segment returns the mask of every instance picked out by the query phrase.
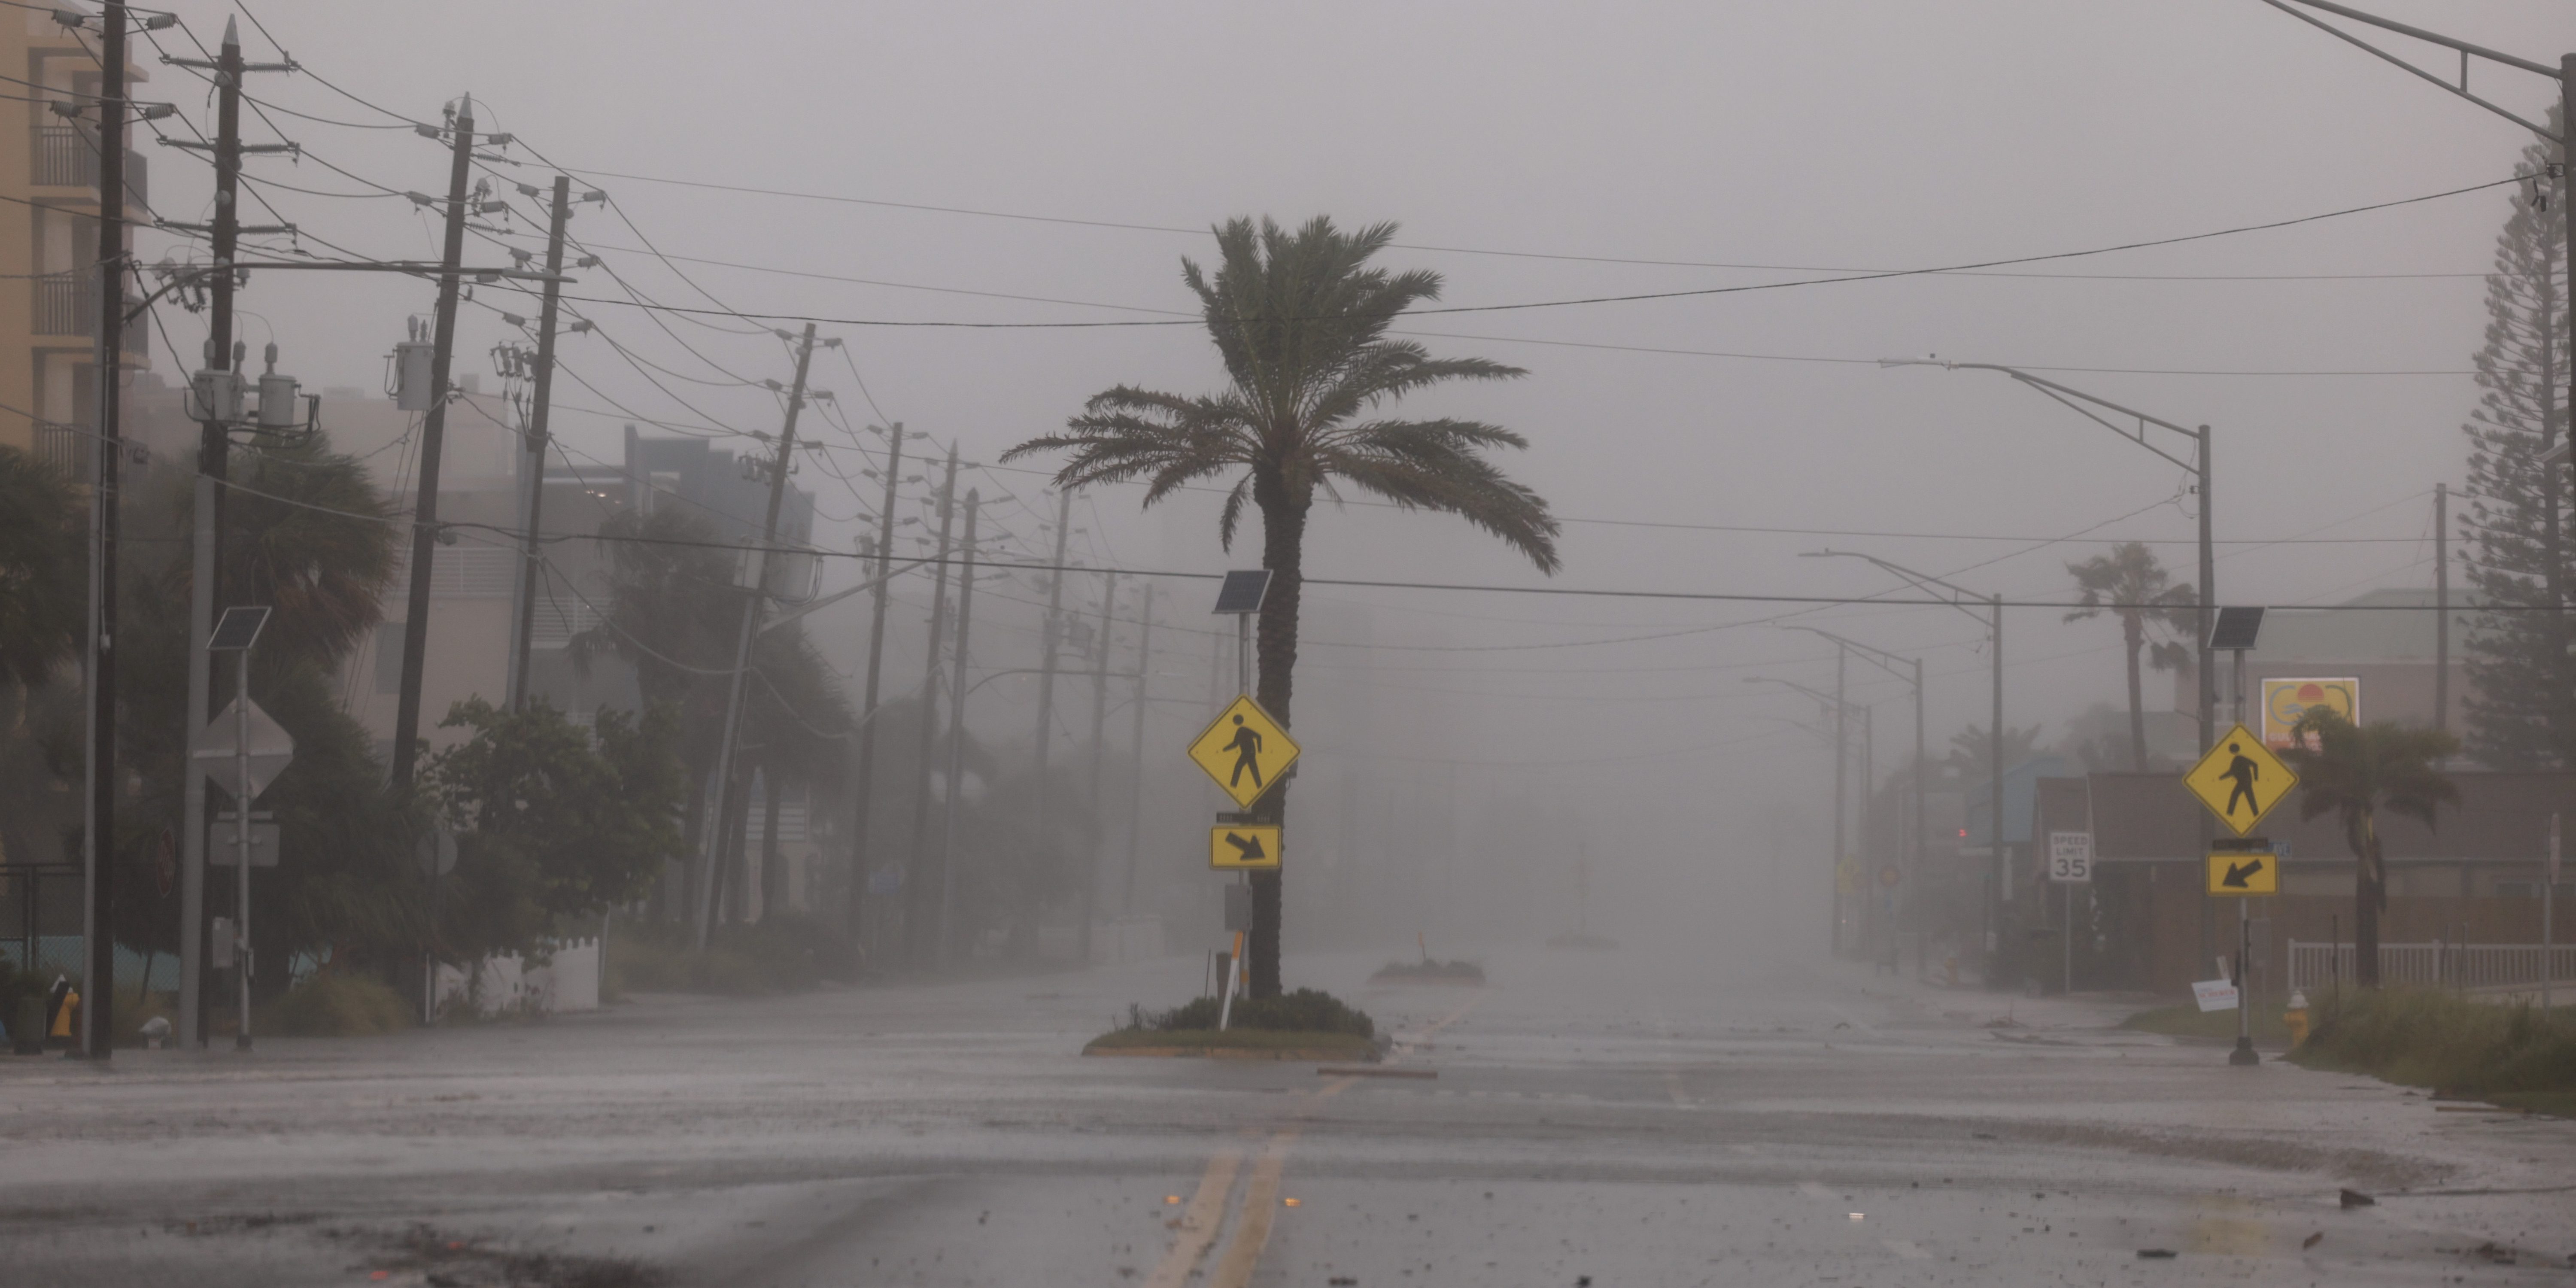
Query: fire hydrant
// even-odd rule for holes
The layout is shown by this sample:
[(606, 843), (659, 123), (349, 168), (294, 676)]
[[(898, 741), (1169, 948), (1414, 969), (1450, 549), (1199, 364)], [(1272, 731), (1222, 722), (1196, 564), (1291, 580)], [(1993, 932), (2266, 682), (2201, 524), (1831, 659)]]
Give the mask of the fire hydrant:
[(2308, 1004), (2302, 991), (2293, 991), (2283, 1017), (2292, 1049), (2296, 1048), (2305, 1042), (2309, 1031)]

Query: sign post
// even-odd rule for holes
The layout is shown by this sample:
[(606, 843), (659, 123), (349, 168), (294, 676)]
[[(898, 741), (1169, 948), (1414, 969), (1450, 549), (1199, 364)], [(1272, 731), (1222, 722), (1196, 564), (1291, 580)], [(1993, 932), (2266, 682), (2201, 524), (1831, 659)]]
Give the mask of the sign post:
[[(1236, 616), (1238, 696), (1185, 751), (1235, 803), (1238, 810), (1248, 810), (1296, 760), (1300, 748), (1253, 697), (1251, 622), (1264, 605), (1272, 574), (1268, 569), (1229, 571), (1220, 586), (1213, 614)], [(1218, 1023), (1219, 1031), (1227, 1029), (1237, 981), (1245, 979), (1247, 936), (1253, 924), (1251, 879), (1254, 872), (1279, 870), (1283, 830), (1277, 822), (1256, 823), (1248, 813), (1219, 814), (1210, 839), (1210, 865), (1213, 870), (1241, 872), (1242, 883), (1226, 888), (1227, 929), (1233, 937)]]
[[(250, 652), (272, 611), (266, 606), (226, 608), (214, 627), (207, 651), (236, 653), (236, 701), (209, 726), (209, 734), (227, 723), (232, 726), (230, 780), (224, 783), (234, 797), (237, 886), (232, 932), (238, 944), (233, 960), (237, 985), (237, 1052), (251, 1050), (251, 980), (254, 967), (250, 939), (250, 875), (254, 860), (255, 818), (251, 804), (292, 759), (294, 741), (260, 711), (260, 747), (254, 752), (254, 706), (249, 695), (248, 672)], [(212, 740), (201, 735), (200, 746)]]
[(2072, 915), (2072, 901), (2075, 885), (2090, 885), (2093, 842), (2092, 834), (2084, 832), (2050, 832), (2049, 837), (2049, 879), (2060, 886), (2062, 897), (2062, 993), (2072, 993), (2072, 947), (2075, 931)]
[(2554, 973), (2554, 891), (2561, 870), (2561, 816), (2554, 811), (2550, 818), (2547, 858), (2542, 889), (2542, 939), (2541, 1006), (2544, 1015), (2548, 1014), (2552, 1003), (2552, 980)]
[[(2232, 974), (2241, 996), (2246, 982), (2245, 956), (2250, 942), (2250, 911), (2246, 900), (2278, 893), (2278, 861), (2269, 841), (2247, 835), (2298, 784), (2297, 774), (2239, 722), (2230, 728), (2183, 778), (2184, 787), (2238, 837), (2235, 841), (2215, 840), (2207, 854), (2207, 895), (2237, 899), (2239, 911), (2239, 946)], [(2250, 1038), (2250, 1013), (2240, 1005), (2239, 1036), (2229, 1058), (2231, 1065), (2250, 1066), (2260, 1062)]]

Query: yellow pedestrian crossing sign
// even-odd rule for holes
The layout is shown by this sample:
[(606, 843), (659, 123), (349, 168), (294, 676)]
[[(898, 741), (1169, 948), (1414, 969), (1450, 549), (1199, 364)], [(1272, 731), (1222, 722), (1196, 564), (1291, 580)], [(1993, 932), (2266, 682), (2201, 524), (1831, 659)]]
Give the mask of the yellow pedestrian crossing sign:
[(1188, 748), (1189, 758), (1206, 772), (1241, 808), (1247, 808), (1266, 792), (1297, 759), (1301, 750), (1286, 731), (1249, 695), (1237, 697)]
[(2247, 834), (2299, 783), (2296, 773), (2241, 724), (2237, 723), (2215, 742), (2209, 752), (2182, 778), (2185, 788), (2238, 836)]
[(2279, 886), (2278, 857), (2268, 847), (2258, 850), (2241, 850), (2214, 845), (2207, 855), (2205, 891), (2212, 897), (2252, 897), (2277, 895)]
[(1275, 824), (1247, 824), (1243, 825), (1219, 825), (1211, 833), (1210, 868), (1218, 870), (1275, 870), (1280, 867), (1283, 847), (1282, 826)]

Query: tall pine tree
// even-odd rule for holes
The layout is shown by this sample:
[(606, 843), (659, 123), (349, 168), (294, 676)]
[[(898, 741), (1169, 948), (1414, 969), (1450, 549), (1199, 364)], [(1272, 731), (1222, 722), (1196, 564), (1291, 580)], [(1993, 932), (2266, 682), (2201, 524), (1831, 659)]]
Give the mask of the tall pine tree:
[[(2460, 518), (2465, 573), (2478, 602), (2511, 610), (2473, 615), (2465, 640), (2467, 749), (2475, 759), (2495, 768), (2529, 769), (2576, 764), (2576, 671), (2568, 660), (2569, 627), (2562, 617), (2571, 576), (2565, 539), (2570, 497), (2566, 468), (2545, 468), (2539, 459), (2566, 430), (2564, 399), (2570, 356), (2564, 273), (2566, 257), (2562, 183), (2547, 177), (2563, 155), (2560, 146), (2540, 138), (2524, 150), (2522, 171), (2534, 178), (2515, 190), (2512, 213), (2498, 238), (2494, 271), (2488, 278), (2489, 325), (2476, 360), (2481, 397), (2464, 430), (2470, 441), (2468, 504)], [(2553, 109), (2548, 128), (2564, 132), (2563, 118)]]

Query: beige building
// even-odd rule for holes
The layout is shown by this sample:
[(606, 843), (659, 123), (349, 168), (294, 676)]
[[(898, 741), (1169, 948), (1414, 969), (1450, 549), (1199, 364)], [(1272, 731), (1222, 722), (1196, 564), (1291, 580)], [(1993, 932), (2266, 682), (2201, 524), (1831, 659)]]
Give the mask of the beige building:
[[(0, 73), (25, 83), (0, 100), (0, 243), (22, 250), (0, 262), (0, 404), (0, 444), (28, 450), (82, 478), (92, 473), (92, 459), (82, 448), (96, 421), (95, 350), (100, 288), (89, 268), (97, 259), (99, 146), (95, 102), (100, 80), (95, 34), (63, 26), (46, 8), (0, 8)], [(148, 221), (148, 160), (129, 148), (126, 160), (127, 218)], [(126, 364), (143, 366), (148, 330), (138, 325), (125, 330)], [(55, 115), (48, 102), (91, 104), (79, 118)], [(129, 84), (144, 80), (141, 68), (128, 64)]]

